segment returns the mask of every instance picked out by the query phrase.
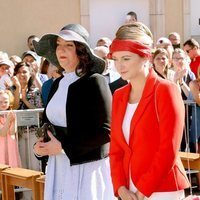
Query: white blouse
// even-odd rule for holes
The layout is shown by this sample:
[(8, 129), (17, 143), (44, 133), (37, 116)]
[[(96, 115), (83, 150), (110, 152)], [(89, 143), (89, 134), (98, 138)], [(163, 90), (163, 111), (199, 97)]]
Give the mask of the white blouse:
[[(65, 127), (67, 126), (66, 121), (67, 123), (66, 114), (66, 106), (68, 91), (68, 89), (70, 85), (71, 84), (80, 78), (80, 77), (77, 76), (75, 72), (73, 72), (67, 73), (65, 72), (63, 73), (64, 77), (60, 80), (58, 88), (51, 100), (49, 102), (46, 109), (46, 113), (47, 117), (52, 124), (59, 126)], [(57, 106), (58, 105), (60, 106)]]
[(138, 105), (138, 103), (130, 104), (129, 102), (127, 105), (126, 111), (123, 122), (122, 127), (123, 132), (125, 139), (127, 143), (128, 144), (129, 144), (130, 130), (131, 121), (136, 109)]

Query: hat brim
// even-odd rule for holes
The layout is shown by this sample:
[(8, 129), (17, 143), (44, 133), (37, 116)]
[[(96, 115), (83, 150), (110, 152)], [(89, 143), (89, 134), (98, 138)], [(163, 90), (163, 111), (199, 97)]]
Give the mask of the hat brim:
[(43, 36), (42, 37), (37, 43), (37, 41), (33, 41), (33, 43), (35, 50), (37, 54), (46, 58), (49, 62), (58, 67), (60, 65), (56, 56), (56, 54), (57, 38), (59, 37), (65, 40), (66, 41), (76, 41), (82, 43), (86, 47), (88, 55), (89, 55), (94, 64), (93, 68), (91, 70), (92, 72), (101, 73), (104, 71), (105, 67), (105, 61), (94, 54), (85, 40), (79, 35), (75, 33), (76, 34), (73, 33), (71, 34), (72, 31), (68, 31), (64, 30), (65, 31), (60, 31), (60, 33), (58, 34), (47, 34)]
[(1, 62), (0, 60), (0, 65), (6, 65), (8, 68), (13, 67), (14, 67), (14, 65), (12, 61), (8, 60), (2, 60)]

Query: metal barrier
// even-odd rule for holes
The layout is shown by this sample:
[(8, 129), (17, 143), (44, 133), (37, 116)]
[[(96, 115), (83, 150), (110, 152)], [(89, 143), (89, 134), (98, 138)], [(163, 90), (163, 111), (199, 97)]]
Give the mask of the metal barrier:
[[(44, 108), (38, 108), (36, 109), (16, 110), (12, 110), (15, 114), (16, 112), (17, 120), (17, 125), (18, 129), (21, 127), (27, 128), (26, 129), (27, 145), (25, 149), (24, 148), (24, 152), (26, 148), (28, 152), (28, 164), (26, 168), (30, 169), (33, 169), (34, 168), (31, 168), (31, 156), (29, 155), (33, 154), (32, 150), (32, 146), (30, 144), (30, 127), (34, 126), (36, 127), (40, 127), (40, 115), (44, 110)], [(184, 102), (186, 109), (186, 134), (187, 135), (183, 137), (186, 137), (186, 151), (190, 152), (190, 148), (189, 146), (191, 135), (192, 134), (195, 139), (195, 144), (196, 152), (198, 152), (198, 135), (200, 135), (197, 131), (197, 105), (194, 101), (190, 100), (185, 100)], [(194, 120), (195, 126), (194, 131), (192, 132), (191, 131), (190, 121), (192, 120)], [(192, 119), (190, 119), (189, 110), (189, 108), (194, 109)], [(0, 111), (0, 115), (3, 114), (10, 112), (9, 110), (7, 111)], [(18, 137), (17, 135), (17, 139), (18, 141)], [(34, 170), (38, 170), (36, 169), (34, 169)]]
[[(197, 120), (199, 116), (197, 116), (197, 106), (196, 102), (195, 102), (191, 100), (185, 100), (184, 103), (186, 107), (186, 126), (185, 124), (186, 130), (186, 151), (190, 152), (190, 146), (189, 148), (190, 141), (195, 144), (195, 151), (198, 152), (198, 137), (200, 134), (199, 132), (198, 134)], [(194, 124), (194, 129), (192, 129), (192, 124)], [(192, 137), (192, 142), (191, 140)], [(189, 112), (191, 111), (191, 113)], [(191, 110), (190, 109), (191, 107)]]
[[(38, 171), (42, 171), (41, 162), (34, 156), (33, 151), (33, 145), (30, 144), (31, 127), (35, 126), (33, 127), (39, 128), (40, 126), (40, 119), (41, 114), (44, 110), (44, 108), (40, 108), (36, 109), (18, 110), (12, 110), (12, 112), (16, 113), (16, 115), (17, 131), (16, 136), (18, 147), (20, 146), (19, 143), (19, 139), (18, 132), (19, 134), (19, 129), (26, 130), (24, 133), (27, 140), (26, 146), (22, 149), (24, 155), (27, 155), (27, 157), (25, 158), (22, 158), (20, 151), (19, 151), (22, 162), (23, 164), (24, 159), (27, 161), (27, 165), (25, 166), (22, 165), (23, 169), (24, 168), (30, 169)], [(26, 199), (30, 199), (31, 197), (30, 189), (21, 187), (17, 189), (15, 189), (15, 192), (27, 192), (24, 194)], [(32, 163), (35, 162), (37, 162), (38, 169), (34, 169), (34, 167), (32, 167)], [(9, 110), (5, 111), (0, 111), (0, 115), (8, 114), (7, 113), (11, 111)], [(0, 189), (0, 200), (1, 198), (1, 193), (2, 193)], [(35, 138), (36, 139), (35, 135), (33, 135), (34, 133), (32, 134)], [(32, 160), (32, 159), (36, 159), (33, 161)]]
[[(16, 135), (17, 137), (18, 147), (19, 145), (19, 133), (18, 135), (19, 129), (27, 130), (22, 134), (26, 134), (24, 136), (26, 139), (27, 140), (26, 145), (24, 149), (24, 153), (27, 154), (28, 158), (26, 158), (27, 160), (27, 166), (21, 166), (28, 169), (39, 170), (41, 170), (41, 164), (38, 165), (40, 165), (39, 169), (35, 169), (31, 167), (31, 156), (32, 154), (34, 157), (33, 152), (33, 147), (30, 143), (30, 127), (32, 127), (34, 126), (35, 128), (40, 127), (40, 115), (44, 110), (44, 108), (38, 108), (40, 109), (36, 109), (18, 110), (11, 110), (15, 113), (16, 113), (17, 128), (18, 130)], [(6, 114), (6, 113), (10, 112), (9, 110), (7, 111), (0, 111), (0, 115)], [(40, 163), (39, 160), (38, 163)]]

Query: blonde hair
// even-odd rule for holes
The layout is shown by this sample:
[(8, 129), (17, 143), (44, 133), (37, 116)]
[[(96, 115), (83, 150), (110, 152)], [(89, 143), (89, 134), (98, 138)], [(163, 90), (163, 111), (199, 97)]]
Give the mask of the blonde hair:
[(133, 40), (148, 46), (152, 46), (153, 42), (153, 36), (150, 30), (147, 26), (140, 22), (135, 22), (131, 24), (126, 24), (122, 26), (117, 30), (116, 35), (116, 39), (128, 39)]
[(6, 89), (4, 90), (0, 90), (0, 95), (5, 94), (7, 94), (9, 98), (9, 109), (10, 111), (13, 107), (14, 101), (14, 97), (11, 91)]

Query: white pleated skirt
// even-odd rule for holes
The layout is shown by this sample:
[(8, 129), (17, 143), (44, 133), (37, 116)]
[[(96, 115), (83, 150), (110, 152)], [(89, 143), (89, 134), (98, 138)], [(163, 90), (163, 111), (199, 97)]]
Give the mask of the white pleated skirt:
[(100, 160), (83, 164), (71, 166), (68, 158), (65, 153), (61, 153), (61, 154), (54, 156), (49, 157), (46, 175), (45, 185), (44, 200), (113, 200), (115, 199), (112, 185), (110, 173), (109, 158), (107, 158)]

